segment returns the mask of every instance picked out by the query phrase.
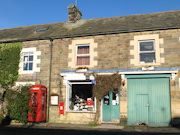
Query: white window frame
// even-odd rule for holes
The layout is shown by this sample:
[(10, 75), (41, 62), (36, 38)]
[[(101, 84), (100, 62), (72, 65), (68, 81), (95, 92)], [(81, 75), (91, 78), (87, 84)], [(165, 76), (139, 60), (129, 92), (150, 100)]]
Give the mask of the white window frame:
[[(29, 65), (27, 68), (27, 70), (24, 70), (24, 64), (26, 63), (30, 64), (31, 62), (33, 65), (34, 61), (34, 53), (32, 52), (25, 52), (24, 51), (23, 56), (22, 62), (23, 60), (22, 65), (23, 63), (22, 67), (23, 67), (22, 69), (24, 72), (29, 71), (33, 71), (33, 67), (32, 65), (32, 70), (29, 69)], [(24, 61), (24, 56), (28, 56), (28, 61)], [(33, 56), (33, 61), (29, 61), (29, 56)], [(25, 55), (26, 54), (28, 55)]]
[(20, 86), (31, 85), (35, 85), (35, 82), (17, 82), (16, 81), (15, 86)]
[[(36, 51), (36, 47), (31, 47), (33, 48), (23, 48), (21, 52), (21, 60), (19, 66), (19, 74), (33, 74), (35, 72), (40, 72), (40, 67), (36, 67), (38, 66), (36, 65), (41, 63), (41, 60), (36, 58), (38, 57), (37, 56), (41, 55), (41, 51)], [(23, 54), (26, 53), (33, 53), (33, 70), (23, 70), (23, 59), (24, 55)]]
[[(77, 45), (76, 46), (76, 66), (87, 66), (85, 65), (78, 65), (77, 61), (77, 57), (80, 56), (89, 56), (89, 63), (90, 61), (90, 44), (79, 44)], [(80, 46), (88, 46), (89, 48), (89, 54), (78, 54), (78, 47)], [(89, 64), (90, 66), (90, 63)]]
[[(155, 44), (155, 40), (139, 40), (138, 43), (139, 53), (138, 57), (139, 55), (139, 63), (147, 63), (145, 61), (141, 61), (140, 58), (140, 54), (145, 53), (155, 53), (155, 57), (154, 62), (149, 62), (152, 63), (156, 63), (156, 51)], [(140, 43), (145, 42), (149, 42), (152, 41), (153, 43), (154, 50), (152, 51), (140, 51)]]

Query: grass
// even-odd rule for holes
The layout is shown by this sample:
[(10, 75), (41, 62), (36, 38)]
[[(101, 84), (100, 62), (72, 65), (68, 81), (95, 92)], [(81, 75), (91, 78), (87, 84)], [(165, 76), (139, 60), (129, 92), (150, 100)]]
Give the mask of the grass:
[(120, 126), (124, 126), (124, 122), (120, 122)]
[(91, 123), (87, 125), (93, 127), (98, 126), (98, 124), (96, 123)]

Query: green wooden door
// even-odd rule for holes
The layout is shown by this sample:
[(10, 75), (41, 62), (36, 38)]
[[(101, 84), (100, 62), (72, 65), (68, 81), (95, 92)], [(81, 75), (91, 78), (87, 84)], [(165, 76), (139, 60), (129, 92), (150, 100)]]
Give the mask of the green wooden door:
[(171, 119), (170, 104), (170, 96), (169, 81), (169, 77), (171, 76), (165, 75), (154, 75), (156, 76), (150, 75), (151, 76), (145, 75), (146, 76), (140, 75), (136, 75), (134, 76), (127, 76), (128, 79), (127, 84), (128, 104), (128, 125), (135, 125), (138, 123), (147, 123), (151, 126), (168, 126)]
[(171, 118), (170, 98), (170, 93), (169, 78), (158, 78), (156, 79), (151, 79), (150, 82), (154, 85), (149, 85), (149, 87), (150, 93), (149, 91), (150, 97), (151, 99), (149, 105), (150, 103), (149, 112), (149, 125), (156, 126), (168, 126), (170, 122)]
[(148, 98), (149, 96), (146, 94), (137, 94), (136, 97), (136, 105), (137, 103), (136, 110), (136, 115), (137, 123), (148, 123), (148, 105), (149, 107)]
[(103, 109), (102, 114), (103, 121), (111, 121), (111, 99), (112, 101), (111, 97), (111, 93), (107, 94), (109, 95), (104, 96), (103, 101), (103, 108), (102, 111)]
[(120, 119), (120, 111), (119, 98), (119, 94), (118, 90), (113, 90), (115, 91), (110, 91), (108, 95), (104, 96), (103, 100), (102, 103), (103, 101), (102, 110), (102, 121), (109, 122), (113, 121), (111, 120), (116, 120)]

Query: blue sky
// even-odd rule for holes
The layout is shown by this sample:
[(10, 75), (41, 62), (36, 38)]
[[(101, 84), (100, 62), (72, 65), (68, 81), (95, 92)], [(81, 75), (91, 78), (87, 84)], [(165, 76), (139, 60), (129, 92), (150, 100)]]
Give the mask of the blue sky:
[[(0, 0), (0, 29), (11, 28), (15, 27), (42, 24), (60, 22), (68, 21), (68, 5), (76, 3), (75, 0)], [(77, 0), (77, 7), (79, 8), (83, 15), (81, 19), (103, 18), (108, 17), (120, 16), (136, 14), (140, 14), (157, 12), (177, 10), (180, 10), (180, 0)]]

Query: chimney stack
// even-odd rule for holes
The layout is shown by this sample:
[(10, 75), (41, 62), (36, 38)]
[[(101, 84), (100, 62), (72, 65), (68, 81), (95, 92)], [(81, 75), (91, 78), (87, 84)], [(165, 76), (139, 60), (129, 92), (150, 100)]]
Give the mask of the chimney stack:
[(69, 20), (67, 21), (72, 22), (73, 22), (73, 23), (77, 21), (77, 20), (81, 20), (82, 14), (78, 8), (74, 5), (70, 5), (68, 6), (69, 12)]

